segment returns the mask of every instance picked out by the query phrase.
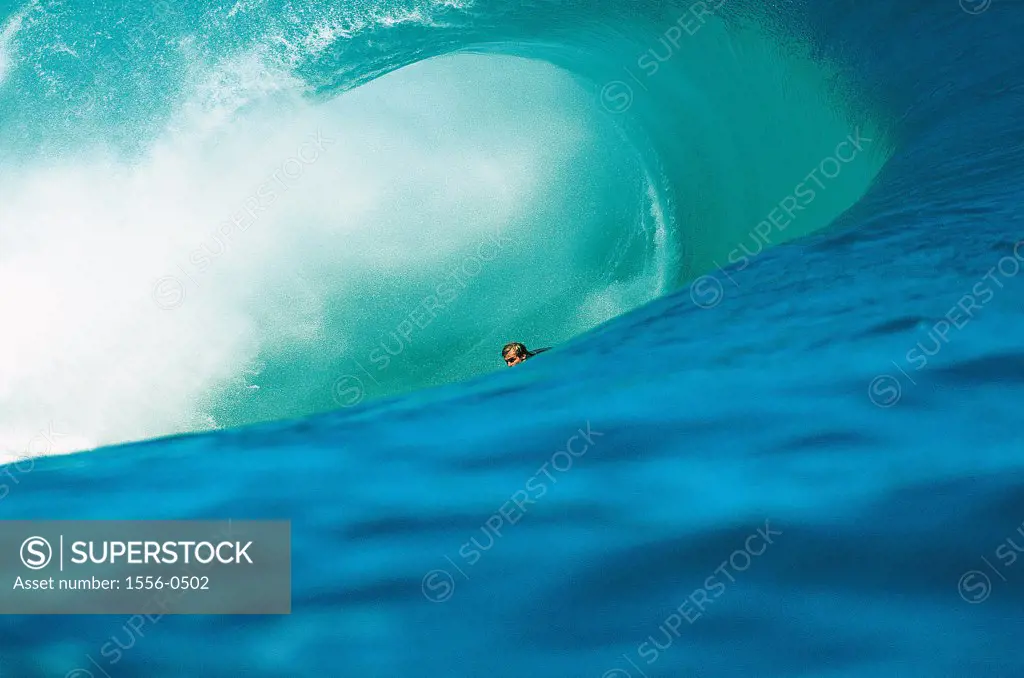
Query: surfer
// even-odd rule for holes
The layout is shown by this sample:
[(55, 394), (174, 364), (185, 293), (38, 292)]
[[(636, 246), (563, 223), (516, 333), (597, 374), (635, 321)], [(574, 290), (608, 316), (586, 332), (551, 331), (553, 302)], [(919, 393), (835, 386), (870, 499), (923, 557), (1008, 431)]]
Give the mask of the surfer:
[(542, 352), (549, 350), (549, 348), (542, 348), (535, 351), (530, 351), (524, 344), (517, 342), (512, 342), (505, 345), (502, 350), (502, 356), (507, 366), (511, 367), (520, 363)]

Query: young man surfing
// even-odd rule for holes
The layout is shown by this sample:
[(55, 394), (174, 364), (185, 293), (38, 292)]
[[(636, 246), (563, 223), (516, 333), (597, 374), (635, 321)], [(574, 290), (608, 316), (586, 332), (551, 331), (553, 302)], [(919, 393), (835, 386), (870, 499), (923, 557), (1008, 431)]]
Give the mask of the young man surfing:
[(542, 348), (535, 351), (530, 351), (524, 344), (517, 342), (512, 342), (505, 345), (502, 350), (502, 357), (507, 366), (511, 367), (523, 362), (532, 357), (542, 352), (549, 350), (549, 348)]

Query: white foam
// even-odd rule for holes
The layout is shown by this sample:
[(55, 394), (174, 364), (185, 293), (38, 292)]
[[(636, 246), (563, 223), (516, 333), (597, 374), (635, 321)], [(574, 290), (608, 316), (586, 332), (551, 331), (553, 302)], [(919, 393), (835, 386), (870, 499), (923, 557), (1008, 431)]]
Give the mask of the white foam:
[(35, 7), (39, 0), (33, 0), (12, 16), (8, 20), (0, 29), (0, 85), (2, 85), (12, 69), (15, 50), (15, 38), (22, 27), (27, 13)]

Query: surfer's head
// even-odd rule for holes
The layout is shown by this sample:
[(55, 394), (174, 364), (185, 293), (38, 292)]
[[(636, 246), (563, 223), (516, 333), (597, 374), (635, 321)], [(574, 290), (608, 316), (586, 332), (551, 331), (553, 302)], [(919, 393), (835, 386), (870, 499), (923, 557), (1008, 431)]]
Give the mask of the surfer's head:
[(524, 361), (532, 355), (533, 355), (524, 344), (517, 342), (513, 342), (505, 345), (502, 350), (502, 356), (507, 366), (511, 367)]

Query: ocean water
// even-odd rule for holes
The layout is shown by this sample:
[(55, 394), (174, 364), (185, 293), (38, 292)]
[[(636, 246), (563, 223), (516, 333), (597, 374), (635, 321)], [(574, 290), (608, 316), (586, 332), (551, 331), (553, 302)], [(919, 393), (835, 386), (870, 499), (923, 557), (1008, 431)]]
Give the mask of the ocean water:
[[(40, 0), (0, 8), (0, 441), (3, 519), (286, 519), (292, 521), (293, 614), (281, 617), (174, 617), (6, 617), (0, 624), (0, 676), (590, 676), (605, 678), (680, 676), (1019, 676), (1024, 580), (1021, 396), (1024, 391), (1024, 230), (1021, 223), (1024, 5), (1006, 0), (919, 2), (499, 2), (460, 0), (367, 3), (189, 2), (170, 4)], [(497, 357), (510, 339), (554, 349), (511, 371)]]

